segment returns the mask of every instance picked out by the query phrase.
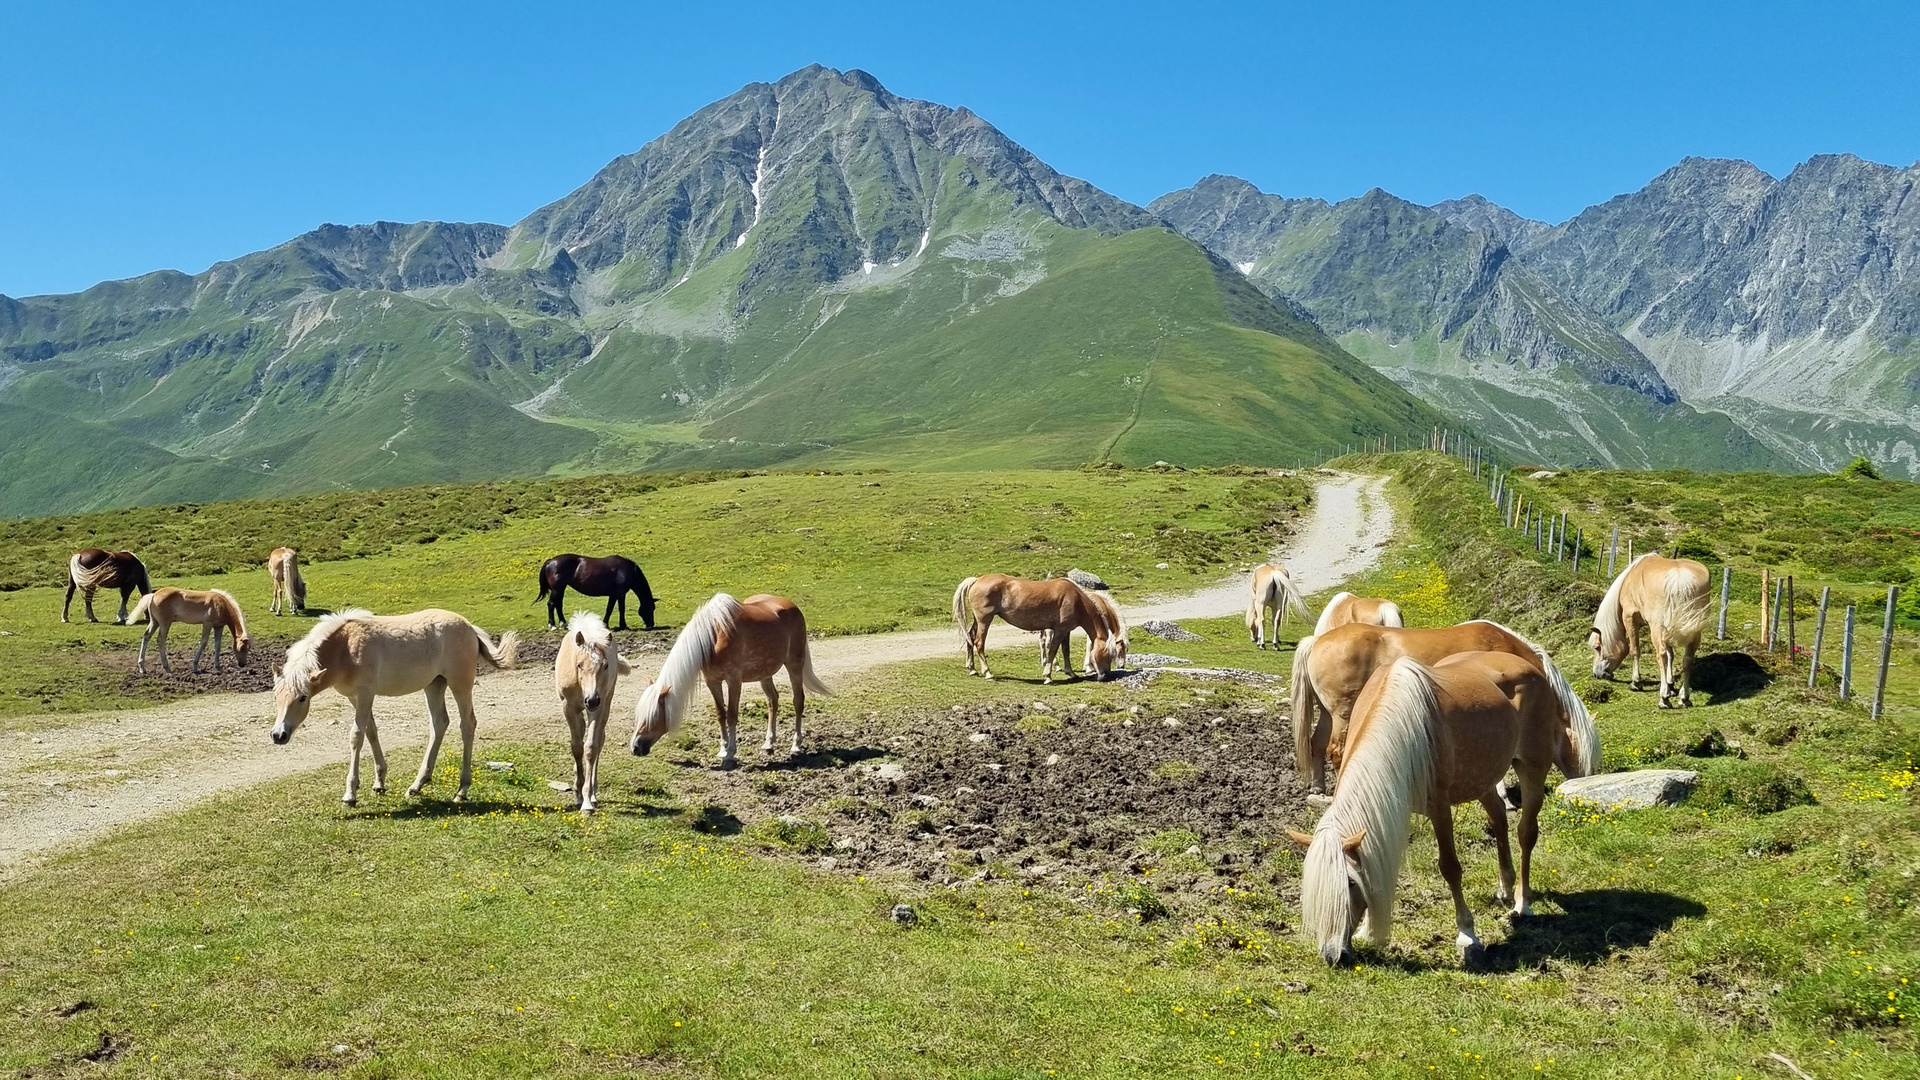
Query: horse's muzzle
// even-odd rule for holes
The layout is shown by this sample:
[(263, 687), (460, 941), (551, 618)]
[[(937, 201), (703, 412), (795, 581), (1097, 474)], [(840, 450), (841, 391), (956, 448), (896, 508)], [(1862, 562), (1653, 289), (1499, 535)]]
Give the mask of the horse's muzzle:
[(652, 743), (635, 738), (631, 743), (630, 747), (634, 755), (642, 757), (647, 756), (650, 750)]
[(588, 710), (597, 710), (600, 706), (602, 700), (598, 695), (585, 699), (584, 704)]
[(272, 742), (277, 745), (284, 745), (289, 742), (292, 732), (276, 727), (270, 730), (269, 735)]

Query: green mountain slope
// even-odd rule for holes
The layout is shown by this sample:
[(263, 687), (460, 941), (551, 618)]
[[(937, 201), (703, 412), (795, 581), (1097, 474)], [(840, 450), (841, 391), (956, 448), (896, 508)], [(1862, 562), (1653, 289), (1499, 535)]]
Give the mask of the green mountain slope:
[[(856, 462), (967, 467), (1076, 464), (1090, 460), (1291, 463), (1367, 435), (1423, 431), (1440, 417), (1342, 350), (1299, 311), (1261, 294), (1232, 269), (1140, 209), (1054, 171), (967, 110), (896, 98), (865, 74), (813, 67), (712, 104), (521, 223), (330, 226), (191, 276), (167, 271), (66, 296), (0, 300), (0, 404), (91, 427), (88, 451), (138, 462), (138, 481), (61, 465), (35, 485), (0, 475), (0, 513), (24, 514), (167, 497), (185, 499), (632, 468)], [(3, 436), (11, 454), (67, 458), (49, 424), (18, 423)]]

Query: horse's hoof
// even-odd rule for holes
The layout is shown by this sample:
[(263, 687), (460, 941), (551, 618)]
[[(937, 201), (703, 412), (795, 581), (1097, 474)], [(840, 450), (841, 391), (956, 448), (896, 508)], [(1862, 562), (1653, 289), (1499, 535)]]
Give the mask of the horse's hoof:
[(380, 795), (384, 796), (388, 790), (384, 784), (376, 784), (371, 790), (376, 795)]
[(995, 677), (989, 672), (984, 673), (982, 677), (988, 680), (993, 680)]
[(417, 798), (421, 793), (421, 786), (410, 786), (406, 791), (406, 797), (411, 798)]
[(463, 790), (456, 793), (451, 800), (455, 803), (465, 803), (468, 797), (467, 792)]
[(354, 798), (343, 798), (342, 801), (343, 806), (350, 808), (356, 806), (357, 800)]

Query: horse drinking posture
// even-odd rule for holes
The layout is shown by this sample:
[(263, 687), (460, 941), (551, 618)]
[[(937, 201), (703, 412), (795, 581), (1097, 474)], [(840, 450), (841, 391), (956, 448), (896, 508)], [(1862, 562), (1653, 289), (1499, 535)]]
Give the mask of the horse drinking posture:
[(480, 660), (502, 669), (515, 665), (518, 635), (508, 630), (496, 647), (481, 630), (456, 613), (432, 608), (400, 616), (380, 617), (357, 608), (325, 616), (288, 651), (285, 668), (275, 670), (276, 720), (269, 734), (274, 744), (286, 744), (307, 715), (314, 695), (330, 687), (355, 703), (355, 725), (343, 803), (351, 807), (357, 800), (360, 753), (363, 741), (371, 747), (376, 769), (374, 793), (386, 792), (386, 763), (373, 717), (373, 698), (425, 691), (432, 731), (418, 776), (406, 794), (416, 797), (430, 780), (449, 722), (444, 696), (450, 689), (460, 712), (463, 759), (456, 802), (465, 800), (470, 786), (473, 743), (477, 720), (471, 699)]
[(722, 733), (719, 766), (729, 768), (737, 761), (737, 726), (742, 682), (759, 681), (768, 701), (767, 731), (762, 750), (772, 752), (777, 726), (778, 693), (772, 677), (783, 667), (787, 670), (795, 700), (791, 752), (801, 753), (805, 693), (830, 694), (813, 672), (803, 612), (787, 598), (762, 594), (739, 601), (723, 592), (714, 596), (690, 619), (674, 643), (656, 679), (642, 693), (636, 707), (636, 728), (629, 748), (640, 757), (682, 722), (696, 678), (704, 680), (713, 697)]
[(297, 614), (306, 610), (306, 585), (299, 569), (297, 551), (289, 547), (279, 547), (271, 551), (267, 565), (272, 582), (273, 590), (270, 611), (276, 616), (291, 611)]
[(1359, 694), (1376, 671), (1405, 656), (1430, 665), (1456, 653), (1474, 651), (1505, 652), (1531, 662), (1549, 681), (1571, 726), (1570, 743), (1577, 755), (1567, 775), (1585, 775), (1600, 762), (1600, 739), (1591, 716), (1545, 649), (1509, 629), (1489, 621), (1475, 620), (1444, 628), (1392, 628), (1353, 623), (1301, 640), (1295, 653), (1292, 681), (1292, 704), (1297, 766), (1315, 791), (1325, 791), (1325, 772), (1329, 762), (1339, 766), (1349, 721)]
[(555, 661), (556, 686), (570, 730), (572, 750), (575, 765), (573, 789), (578, 809), (583, 813), (593, 813), (597, 804), (597, 768), (618, 675), (630, 673), (629, 663), (618, 655), (618, 648), (602, 619), (590, 612), (577, 612), (572, 618)]
[(147, 570), (143, 563), (131, 551), (109, 552), (95, 547), (76, 552), (69, 561), (69, 577), (60, 621), (68, 622), (71, 603), (76, 589), (82, 592), (85, 612), (89, 622), (98, 622), (92, 606), (96, 590), (103, 588), (119, 589), (121, 598), (116, 624), (126, 624), (128, 616), (127, 606), (130, 594), (136, 589), (144, 596), (152, 592)]
[[(1429, 667), (1405, 656), (1380, 669), (1368, 682), (1355, 709), (1350, 752), (1329, 807), (1311, 835), (1289, 833), (1306, 850), (1301, 874), (1302, 924), (1329, 965), (1346, 958), (1356, 931), (1378, 949), (1389, 942), (1397, 881), (1414, 812), (1425, 814), (1433, 825), (1440, 869), (1454, 897), (1458, 945), (1467, 955), (1480, 948), (1471, 911), (1464, 900), (1451, 807), (1476, 798), (1486, 810), (1499, 853), (1502, 903), (1511, 902), (1515, 917), (1530, 913), (1530, 862), (1549, 766), (1567, 758), (1566, 722), (1554, 688), (1533, 663), (1507, 653), (1466, 652)], [(1520, 832), (1521, 860), (1517, 890), (1507, 837), (1505, 804), (1495, 788), (1511, 764), (1518, 774), (1522, 793)]]
[(1322, 611), (1313, 631), (1313, 636), (1319, 636), (1339, 626), (1356, 623), (1392, 627), (1404, 627), (1402, 612), (1394, 602), (1385, 599), (1357, 597), (1348, 592), (1343, 591), (1336, 594)]
[[(976, 656), (980, 674), (991, 680), (985, 653), (986, 634), (993, 619), (997, 615), (1019, 629), (1052, 633), (1043, 641), (1042, 682), (1051, 683), (1056, 652), (1068, 677), (1074, 677), (1067, 644), (1074, 629), (1082, 630), (1090, 639), (1085, 663), (1100, 679), (1105, 679), (1115, 665), (1116, 644), (1110, 626), (1109, 605), (1093, 598), (1093, 593), (1065, 578), (1031, 580), (995, 573), (962, 580), (952, 598), (953, 616), (966, 652), (968, 674), (975, 674)], [(1118, 620), (1117, 607), (1110, 618)]]
[(171, 626), (177, 622), (202, 625), (201, 641), (189, 668), (194, 675), (199, 673), (199, 664), (211, 634), (214, 672), (220, 672), (221, 635), (224, 629), (231, 634), (236, 662), (242, 668), (247, 666), (250, 649), (250, 640), (241, 608), (231, 595), (222, 590), (185, 590), (169, 586), (145, 594), (128, 617), (132, 623), (147, 617), (149, 624), (142, 638), (137, 660), (137, 670), (143, 674), (148, 642), (156, 638), (162, 671), (171, 673), (167, 644)]
[(547, 560), (541, 568), (539, 595), (535, 598), (548, 600), (548, 624), (550, 628), (564, 625), (563, 595), (568, 586), (587, 596), (604, 596), (609, 598), (603, 622), (612, 623), (616, 604), (620, 614), (618, 630), (629, 630), (626, 617), (626, 594), (634, 593), (639, 614), (647, 630), (653, 629), (656, 600), (642, 571), (633, 561), (622, 556), (588, 557), (575, 554), (561, 554)]
[[(1277, 564), (1264, 563), (1254, 568), (1250, 582), (1250, 595), (1245, 621), (1250, 640), (1259, 648), (1264, 648), (1269, 640), (1277, 651), (1279, 645), (1280, 628), (1289, 607), (1304, 619), (1311, 618), (1299, 591), (1285, 568)], [(1262, 635), (1271, 612), (1271, 637)]]
[(1667, 558), (1651, 552), (1634, 559), (1611, 584), (1598, 609), (1588, 641), (1595, 654), (1592, 672), (1595, 678), (1610, 678), (1630, 650), (1633, 661), (1631, 688), (1640, 689), (1639, 628), (1646, 626), (1660, 669), (1660, 707), (1669, 709), (1676, 686), (1682, 706), (1691, 706), (1691, 671), (1699, 642), (1709, 618), (1709, 574), (1705, 566), (1693, 560)]

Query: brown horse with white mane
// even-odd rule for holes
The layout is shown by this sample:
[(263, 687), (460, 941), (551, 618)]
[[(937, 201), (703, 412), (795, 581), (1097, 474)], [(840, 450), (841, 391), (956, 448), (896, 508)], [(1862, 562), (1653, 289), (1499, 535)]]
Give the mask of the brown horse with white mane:
[(1089, 592), (1065, 577), (1040, 580), (1017, 578), (1001, 573), (963, 579), (952, 597), (952, 613), (966, 653), (968, 674), (975, 674), (976, 657), (980, 674), (991, 680), (985, 650), (987, 630), (996, 615), (1021, 630), (1049, 632), (1048, 647), (1042, 661), (1043, 682), (1051, 683), (1056, 650), (1069, 677), (1073, 676), (1067, 644), (1073, 630), (1082, 630), (1089, 638), (1087, 662), (1099, 679), (1105, 679), (1114, 666), (1115, 644), (1107, 606), (1092, 598)]
[[(1489, 621), (1477, 620), (1443, 628), (1393, 628), (1354, 623), (1301, 640), (1295, 655), (1292, 680), (1292, 702), (1297, 766), (1316, 792), (1324, 790), (1327, 764), (1340, 764), (1350, 717), (1363, 688), (1378, 670), (1404, 657), (1430, 665), (1456, 653), (1482, 651), (1505, 652), (1530, 662), (1549, 680), (1567, 720), (1567, 747), (1561, 768), (1569, 776), (1588, 774), (1600, 761), (1600, 741), (1590, 713), (1543, 648), (1505, 627)], [(1317, 714), (1325, 714), (1325, 722), (1316, 724)]]
[(721, 592), (698, 610), (676, 639), (655, 680), (644, 689), (636, 706), (636, 727), (629, 748), (640, 757), (682, 722), (697, 679), (705, 682), (713, 698), (722, 732), (719, 766), (729, 768), (737, 761), (737, 727), (742, 683), (759, 681), (768, 701), (768, 726), (762, 751), (772, 752), (776, 731), (779, 695), (772, 677), (785, 667), (795, 696), (791, 752), (800, 754), (806, 693), (831, 693), (814, 673), (802, 610), (786, 598), (761, 593), (741, 601)]
[(172, 673), (166, 644), (171, 628), (175, 623), (197, 624), (202, 627), (201, 642), (194, 655), (190, 670), (198, 675), (200, 661), (211, 635), (214, 671), (220, 672), (221, 637), (223, 629), (231, 634), (236, 663), (243, 669), (247, 666), (250, 649), (250, 640), (241, 608), (230, 594), (222, 590), (187, 590), (167, 586), (144, 595), (129, 617), (131, 623), (147, 617), (149, 625), (142, 637), (136, 668), (143, 675), (148, 642), (156, 638), (162, 671)]
[(69, 577), (60, 621), (68, 623), (71, 603), (76, 590), (82, 591), (85, 613), (90, 622), (98, 622), (92, 606), (96, 589), (119, 589), (121, 598), (116, 624), (126, 624), (128, 617), (127, 606), (131, 593), (137, 589), (143, 596), (152, 592), (147, 570), (141, 560), (130, 551), (110, 552), (95, 547), (76, 552), (69, 561)]
[(1645, 626), (1660, 669), (1660, 706), (1667, 709), (1676, 690), (1682, 706), (1691, 706), (1691, 668), (1710, 613), (1710, 576), (1705, 565), (1692, 560), (1667, 558), (1653, 552), (1636, 558), (1611, 584), (1598, 609), (1588, 641), (1595, 654), (1592, 672), (1596, 678), (1609, 678), (1630, 651), (1633, 661), (1631, 688), (1640, 689), (1638, 630)]
[[(1301, 874), (1302, 924), (1329, 965), (1342, 961), (1356, 932), (1380, 948), (1389, 942), (1398, 874), (1407, 848), (1411, 813), (1422, 813), (1432, 822), (1441, 870), (1454, 899), (1458, 948), (1469, 954), (1481, 947), (1461, 884), (1461, 865), (1455, 846), (1452, 806), (1476, 799), (1485, 808), (1498, 849), (1502, 899), (1517, 917), (1530, 913), (1530, 863), (1549, 769), (1564, 757), (1562, 709), (1546, 676), (1527, 659), (1504, 652), (1465, 652), (1428, 666), (1404, 656), (1373, 674), (1355, 706), (1350, 753), (1330, 805), (1311, 835), (1289, 833), (1306, 850)], [(1518, 774), (1522, 796), (1520, 832), (1521, 861), (1517, 884), (1508, 844), (1505, 805), (1496, 787), (1511, 765)]]

